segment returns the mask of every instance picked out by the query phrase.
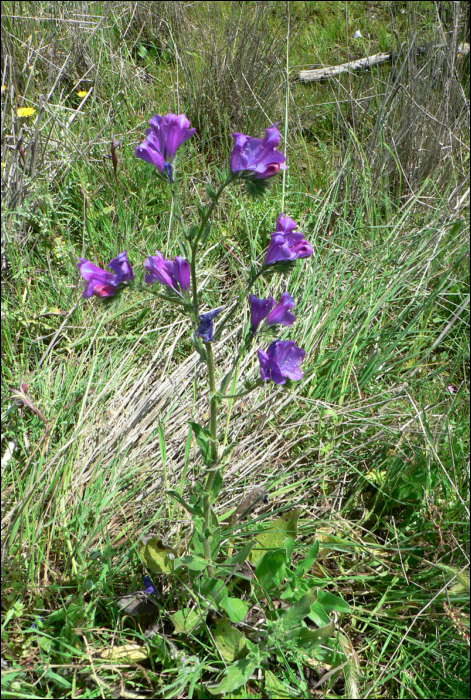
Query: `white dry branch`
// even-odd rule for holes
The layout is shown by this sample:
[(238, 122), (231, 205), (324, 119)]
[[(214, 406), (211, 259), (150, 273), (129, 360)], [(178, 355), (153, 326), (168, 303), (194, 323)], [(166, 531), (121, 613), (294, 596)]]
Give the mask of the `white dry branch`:
[(357, 70), (368, 68), (372, 66), (381, 64), (392, 59), (392, 52), (387, 52), (377, 54), (334, 66), (329, 66), (311, 70), (304, 70), (299, 72), (299, 79), (303, 82), (308, 82), (319, 81), (326, 78)]

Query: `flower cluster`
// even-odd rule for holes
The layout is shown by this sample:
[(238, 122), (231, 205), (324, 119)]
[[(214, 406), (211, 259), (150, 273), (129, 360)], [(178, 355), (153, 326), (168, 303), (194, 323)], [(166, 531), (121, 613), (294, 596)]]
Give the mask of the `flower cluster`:
[[(172, 259), (165, 259), (160, 251), (146, 258), (144, 282), (149, 285), (162, 284), (171, 293), (165, 297), (177, 303), (179, 296), (197, 327), (195, 334), (205, 343), (214, 342), (213, 327), (214, 319), (225, 307), (219, 307), (198, 316), (197, 291), (193, 282), (193, 300), (190, 294), (191, 270), (196, 268), (194, 256), (199, 238), (191, 246), (191, 262), (178, 255)], [(234, 145), (230, 160), (231, 173), (219, 192), (234, 179), (241, 179), (256, 192), (262, 192), (268, 179), (287, 167), (285, 155), (277, 149), (280, 142), (280, 134), (275, 124), (267, 128), (263, 140), (240, 133), (233, 133)], [(169, 114), (163, 117), (157, 114), (150, 119), (145, 140), (136, 147), (135, 155), (156, 167), (161, 178), (172, 183), (174, 174), (172, 164), (178, 148), (195, 133), (186, 116)], [(80, 258), (77, 267), (86, 284), (82, 295), (85, 299), (93, 295), (101, 298), (112, 297), (134, 280), (134, 274), (124, 250), (108, 263), (111, 272), (98, 267), (84, 258)], [(283, 263), (310, 256), (313, 251), (312, 246), (297, 229), (295, 221), (281, 213), (278, 218), (268, 246), (260, 274), (269, 266), (281, 264), (273, 269), (284, 270)], [(263, 381), (271, 380), (277, 384), (285, 384), (287, 380), (301, 379), (303, 375), (299, 366), (306, 353), (292, 342), (278, 339), (270, 343), (266, 351), (258, 350), (261, 377)], [(286, 290), (277, 304), (272, 296), (262, 300), (251, 294), (249, 298), (251, 315), (249, 337), (254, 338), (262, 321), (264, 328), (276, 325), (292, 326), (297, 317), (292, 311), (295, 302)], [(207, 220), (207, 215), (202, 220), (202, 228)]]

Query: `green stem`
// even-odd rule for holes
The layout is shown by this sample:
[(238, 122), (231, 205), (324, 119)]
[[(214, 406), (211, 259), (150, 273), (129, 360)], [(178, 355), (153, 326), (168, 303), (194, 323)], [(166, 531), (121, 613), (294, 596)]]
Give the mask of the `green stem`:
[(191, 259), (190, 264), (191, 274), (192, 292), (193, 306), (196, 317), (198, 316), (199, 305), (198, 304), (198, 296), (196, 276), (196, 253), (199, 242), (211, 215), (212, 214), (225, 187), (238, 178), (238, 175), (231, 172), (227, 179), (219, 187), (207, 208), (200, 225), (197, 233), (191, 245)]
[[(218, 457), (217, 434), (217, 421), (218, 399), (216, 395), (216, 388), (214, 362), (211, 343), (208, 343), (206, 348), (207, 354), (207, 363), (209, 375), (210, 399), (210, 425), (211, 447), (211, 466), (213, 467), (216, 462)], [(211, 560), (209, 540), (206, 534), (210, 528), (211, 522), (211, 514), (210, 501), (211, 491), (216, 471), (212, 468), (207, 477), (205, 488), (204, 503), (204, 522), (203, 543), (205, 559)]]

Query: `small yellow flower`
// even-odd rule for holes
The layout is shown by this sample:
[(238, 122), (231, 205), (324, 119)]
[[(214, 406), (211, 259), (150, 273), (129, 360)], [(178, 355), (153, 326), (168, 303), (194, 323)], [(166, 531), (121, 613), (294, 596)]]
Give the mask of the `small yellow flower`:
[(6, 164), (5, 162), (1, 162), (1, 168), (3, 168), (7, 165)]
[(17, 115), (20, 117), (28, 117), (32, 115), (36, 112), (36, 109), (31, 107), (22, 107), (17, 109)]
[(77, 95), (81, 98), (85, 97), (88, 93), (88, 91), (82, 90), (77, 92)]
[(6, 90), (6, 88), (7, 90), (6, 85), (1, 85), (1, 93), (3, 94)]

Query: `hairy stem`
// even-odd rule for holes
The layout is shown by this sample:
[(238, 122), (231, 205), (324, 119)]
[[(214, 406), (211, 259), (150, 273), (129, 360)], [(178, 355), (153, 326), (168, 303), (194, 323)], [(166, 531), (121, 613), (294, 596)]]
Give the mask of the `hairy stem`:
[[(207, 363), (209, 375), (210, 399), (210, 425), (211, 447), (211, 466), (213, 467), (217, 461), (218, 456), (217, 435), (217, 421), (218, 399), (216, 395), (216, 388), (214, 364), (214, 360), (211, 343), (208, 343), (206, 349), (208, 358)], [(209, 540), (206, 534), (210, 528), (211, 522), (210, 496), (215, 474), (214, 468), (208, 474), (205, 486), (204, 505), (204, 522), (203, 543), (205, 559), (211, 559)]]

